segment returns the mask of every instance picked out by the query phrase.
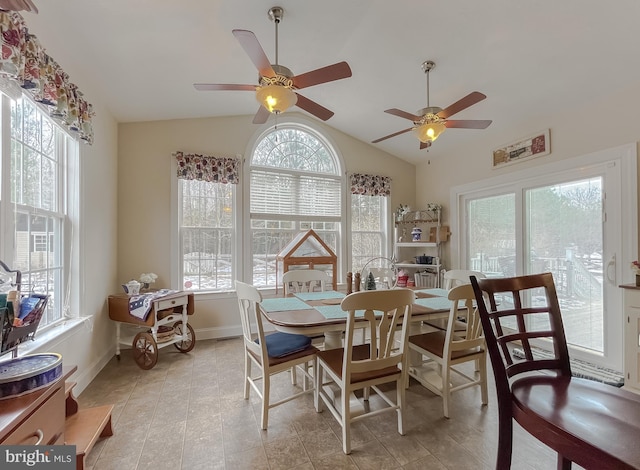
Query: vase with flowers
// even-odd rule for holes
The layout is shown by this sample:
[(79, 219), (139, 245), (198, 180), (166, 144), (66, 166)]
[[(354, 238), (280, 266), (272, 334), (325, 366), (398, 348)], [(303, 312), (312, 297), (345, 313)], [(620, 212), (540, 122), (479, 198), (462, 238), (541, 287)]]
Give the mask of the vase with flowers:
[(631, 268), (632, 270), (635, 274), (635, 285), (640, 287), (640, 263), (638, 260), (631, 262)]
[(142, 273), (140, 276), (139, 281), (141, 284), (141, 289), (145, 290), (149, 289), (150, 285), (156, 281), (158, 276), (154, 273)]

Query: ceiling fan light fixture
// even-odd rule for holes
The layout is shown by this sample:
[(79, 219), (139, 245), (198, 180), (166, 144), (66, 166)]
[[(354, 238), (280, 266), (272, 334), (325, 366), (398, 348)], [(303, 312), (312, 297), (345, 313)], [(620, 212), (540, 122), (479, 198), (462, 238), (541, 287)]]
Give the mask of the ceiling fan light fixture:
[(417, 126), (413, 128), (414, 133), (421, 142), (426, 143), (435, 141), (442, 133), (446, 128), (445, 123), (437, 121), (435, 122), (428, 122)]
[(286, 86), (275, 84), (270, 84), (257, 87), (256, 94), (256, 100), (270, 112), (276, 114), (282, 113), (297, 103), (297, 96), (293, 89)]

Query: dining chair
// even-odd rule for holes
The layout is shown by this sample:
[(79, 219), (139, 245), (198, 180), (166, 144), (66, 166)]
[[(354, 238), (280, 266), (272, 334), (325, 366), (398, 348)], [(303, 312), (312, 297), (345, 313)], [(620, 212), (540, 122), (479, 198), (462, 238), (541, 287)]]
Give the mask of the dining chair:
[[(351, 451), (351, 424), (362, 419), (388, 411), (396, 411), (398, 432), (404, 436), (405, 391), (406, 369), (405, 363), (406, 339), (415, 296), (413, 291), (408, 289), (393, 289), (389, 290), (363, 291), (353, 293), (344, 298), (341, 303), (342, 310), (347, 312), (347, 318), (344, 347), (317, 352), (317, 367), (315, 391), (315, 404), (317, 412), (321, 412), (324, 404), (340, 424), (342, 429), (343, 452), (348, 455)], [(369, 400), (369, 389), (373, 389), (381, 399), (380, 407), (365, 407), (363, 413), (353, 417), (351, 412), (350, 397), (356, 391), (362, 391), (362, 396), (365, 401)], [(363, 323), (367, 324), (371, 334), (369, 342), (364, 344), (355, 344), (355, 330)], [(395, 401), (378, 387), (395, 381), (396, 395)], [(334, 384), (340, 391), (340, 398), (335, 401), (331, 393), (327, 391)], [(401, 324), (399, 346), (394, 342), (398, 324)]]
[(292, 293), (301, 292), (309, 292), (320, 291), (325, 292), (327, 284), (330, 280), (326, 272), (321, 270), (311, 269), (296, 269), (285, 272), (282, 277), (284, 288), (284, 295), (286, 296)]
[(466, 284), (470, 284), (470, 277), (474, 276), (479, 279), (486, 278), (485, 274), (479, 271), (472, 270), (456, 269), (445, 271), (443, 278), (443, 289), (449, 290), (458, 285)]
[[(443, 276), (443, 288), (449, 290), (456, 286), (466, 284), (470, 284), (470, 277), (475, 276), (478, 278), (486, 278), (485, 274), (481, 272), (472, 270), (452, 269), (453, 270), (446, 271)], [(444, 331), (447, 329), (448, 319), (434, 319), (423, 322), (427, 325)], [(458, 322), (456, 329), (460, 332), (466, 329), (465, 325)]]
[[(439, 330), (410, 336), (408, 340), (408, 349), (419, 353), (422, 358), (421, 363), (409, 365), (409, 375), (417, 380), (430, 391), (442, 397), (444, 416), (449, 418), (449, 404), (451, 393), (474, 386), (480, 386), (482, 405), (488, 404), (487, 379), (487, 357), (481, 322), (475, 304), (474, 290), (470, 284), (462, 284), (451, 289), (448, 294), (448, 299), (452, 301), (446, 331)], [(461, 365), (475, 361), (474, 372), (466, 371)], [(465, 326), (464, 332), (456, 329), (456, 321), (462, 317), (464, 321), (459, 323)], [(454, 377), (458, 382), (452, 385)]]
[[(496, 470), (511, 469), (513, 420), (534, 437), (558, 453), (557, 469), (570, 469), (572, 461), (585, 468), (640, 468), (640, 451), (637, 444), (640, 439), (640, 397), (634, 393), (595, 381), (573, 377), (560, 307), (552, 273), (544, 273), (506, 278), (471, 279), (495, 379), (498, 405), (498, 442)], [(551, 350), (551, 357), (536, 357), (534, 344), (546, 343)], [(514, 346), (520, 349), (519, 354), (514, 353)]]
[[(264, 331), (262, 315), (258, 304), (263, 300), (259, 291), (253, 286), (236, 280), (235, 284), (238, 300), (244, 339), (244, 398), (248, 400), (251, 386), (261, 399), (261, 429), (267, 429), (268, 421), (268, 410), (313, 391), (313, 387), (307, 387), (307, 380), (314, 381), (305, 366), (311, 363), (314, 371), (318, 349), (311, 345), (311, 339), (305, 336), (279, 332), (266, 335)], [(302, 391), (291, 394), (273, 403), (270, 398), (271, 376), (291, 369), (299, 367), (304, 375)], [(252, 364), (258, 369), (259, 375), (252, 375)], [(295, 374), (292, 373), (292, 384), (296, 385)]]

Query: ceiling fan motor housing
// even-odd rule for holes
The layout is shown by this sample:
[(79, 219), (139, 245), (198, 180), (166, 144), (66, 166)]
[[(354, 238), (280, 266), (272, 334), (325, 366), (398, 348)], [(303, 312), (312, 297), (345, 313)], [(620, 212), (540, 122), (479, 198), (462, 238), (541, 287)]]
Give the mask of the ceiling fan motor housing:
[(417, 111), (416, 115), (421, 116), (422, 119), (413, 123), (419, 124), (430, 121), (441, 120), (437, 114), (443, 110), (439, 107), (426, 107)]

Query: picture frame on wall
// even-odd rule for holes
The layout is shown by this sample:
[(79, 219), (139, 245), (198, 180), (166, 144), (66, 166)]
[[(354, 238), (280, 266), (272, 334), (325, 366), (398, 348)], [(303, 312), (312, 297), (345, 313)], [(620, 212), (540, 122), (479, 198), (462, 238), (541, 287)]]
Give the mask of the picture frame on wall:
[(550, 148), (550, 129), (545, 129), (505, 145), (493, 151), (492, 158), (492, 168), (494, 169), (533, 158), (547, 155), (551, 153)]

